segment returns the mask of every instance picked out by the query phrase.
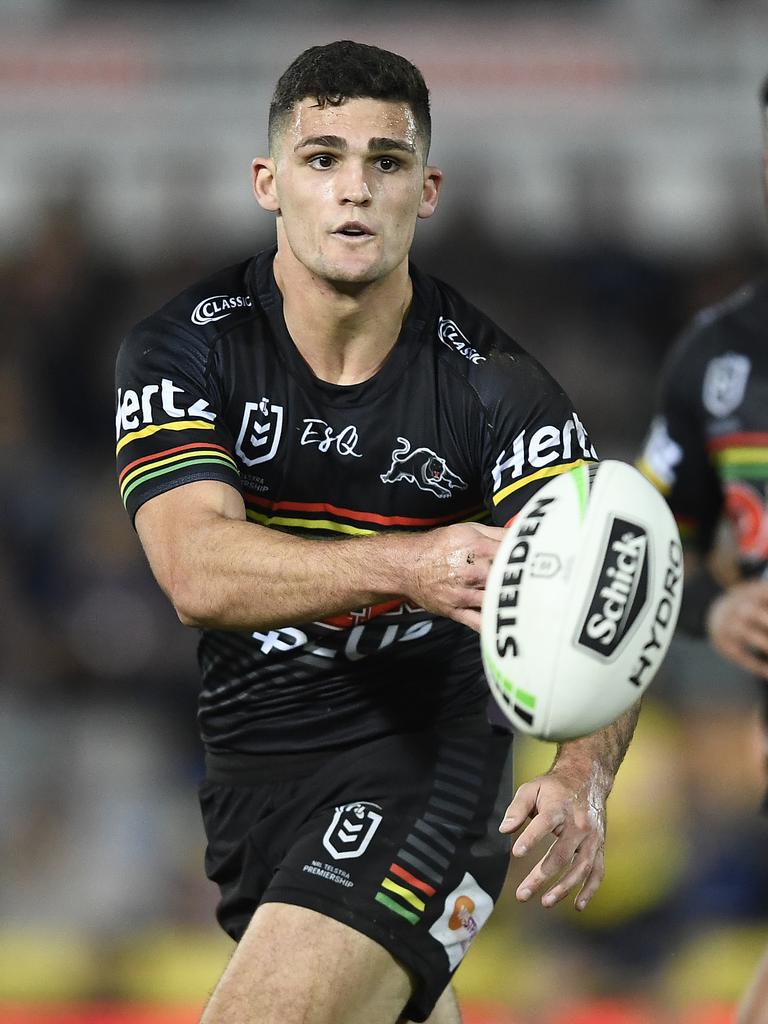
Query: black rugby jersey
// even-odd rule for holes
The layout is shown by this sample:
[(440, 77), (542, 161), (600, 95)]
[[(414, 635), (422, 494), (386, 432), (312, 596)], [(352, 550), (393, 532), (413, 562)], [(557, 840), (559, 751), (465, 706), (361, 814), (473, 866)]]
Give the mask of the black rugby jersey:
[[(122, 345), (117, 364), (117, 457), (121, 493), (130, 516), (151, 497), (191, 481), (216, 479), (239, 489), (251, 522), (312, 538), (345, 538), (397, 530), (423, 530), (461, 521), (507, 522), (547, 478), (597, 457), (565, 393), (532, 357), (449, 287), (412, 269), (413, 302), (392, 353), (374, 377), (345, 387), (318, 380), (293, 344), (282, 316), (282, 298), (273, 278), (274, 249), (194, 285), (136, 327)], [(310, 623), (285, 622), (284, 628), (252, 632), (202, 631), (198, 656), (203, 680), (198, 715), (206, 749), (216, 753), (281, 753), (324, 749), (400, 731), (411, 731), (484, 708), (487, 695), (476, 633), (457, 623), (431, 614), (403, 599)]]
[(658, 412), (652, 422), (638, 467), (667, 497), (685, 540), (703, 554), (713, 547), (718, 521), (725, 515), (733, 525), (744, 575), (760, 573), (768, 563), (768, 300), (768, 284), (764, 281), (742, 288), (725, 301), (700, 313), (674, 346), (662, 374)]

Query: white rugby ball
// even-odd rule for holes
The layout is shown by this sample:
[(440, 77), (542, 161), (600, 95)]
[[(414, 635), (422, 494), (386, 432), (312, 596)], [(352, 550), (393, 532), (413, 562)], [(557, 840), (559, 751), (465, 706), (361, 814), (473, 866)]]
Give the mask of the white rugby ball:
[(665, 500), (635, 468), (620, 461), (610, 460), (582, 466), (554, 477), (525, 504), (507, 530), (489, 572), (482, 608), (481, 646), (486, 677), (497, 703), (515, 728), (542, 739), (558, 741), (584, 736), (610, 723), (636, 702), (654, 677), (669, 647), (679, 612), (683, 581), (683, 554), (678, 529)]

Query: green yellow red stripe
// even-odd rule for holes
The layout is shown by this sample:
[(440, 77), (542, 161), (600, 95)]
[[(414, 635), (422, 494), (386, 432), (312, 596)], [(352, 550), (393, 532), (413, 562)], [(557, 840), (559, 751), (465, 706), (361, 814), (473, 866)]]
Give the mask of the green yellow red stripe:
[(764, 447), (768, 446), (768, 433), (762, 432), (735, 432), (710, 439), (707, 443), (707, 448), (711, 451), (717, 451), (723, 449), (742, 447)]
[(116, 449), (117, 454), (126, 446), (134, 441), (151, 436), (157, 432), (167, 430), (174, 431), (197, 430), (214, 430), (214, 424), (204, 420), (179, 420), (162, 424), (151, 425), (124, 435), (117, 444)]
[(320, 513), (336, 517), (385, 526), (414, 526), (429, 527), (458, 522), (470, 521), (486, 514), (483, 506), (476, 506), (453, 513), (437, 517), (388, 516), (369, 511), (346, 508), (325, 502), (301, 502), (286, 500), (273, 501), (245, 492), (246, 503), (256, 505), (272, 512), (281, 511)]
[(389, 871), (392, 874), (406, 882), (410, 885), (420, 890), (429, 896), (435, 895), (436, 890), (435, 888), (417, 877), (396, 863), (391, 863)]
[(545, 467), (514, 482), (499, 491), (493, 498), (494, 505), (498, 505), (511, 494), (537, 480), (553, 477), (588, 464), (593, 460), (578, 459), (569, 463)]
[(369, 536), (378, 533), (381, 527), (396, 527), (427, 528), (449, 523), (468, 522), (483, 520), (488, 517), (488, 511), (479, 505), (438, 517), (390, 516), (364, 510), (346, 508), (326, 502), (301, 502), (289, 500), (270, 500), (245, 491), (246, 513), (248, 520), (267, 526), (279, 526), (296, 529), (322, 530), (354, 536)]
[(408, 910), (386, 894), (378, 891), (374, 899), (407, 920), (412, 924), (417, 924), (420, 919), (420, 915)]
[(381, 887), (397, 895), (418, 911), (423, 912), (426, 907), (424, 901), (417, 896), (409, 889), (394, 882), (390, 878), (385, 878), (381, 884)]
[(156, 478), (183, 470), (202, 465), (212, 465), (223, 466), (237, 473), (237, 465), (230, 455), (218, 446), (192, 446), (184, 446), (185, 450), (165, 457), (139, 460), (132, 464), (134, 468), (128, 473), (128, 466), (121, 476), (121, 495), (124, 502), (136, 488)]

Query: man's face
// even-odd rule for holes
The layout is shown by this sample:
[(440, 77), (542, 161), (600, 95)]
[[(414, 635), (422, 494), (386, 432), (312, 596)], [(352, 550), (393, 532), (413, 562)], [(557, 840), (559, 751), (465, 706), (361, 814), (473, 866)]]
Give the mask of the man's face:
[(295, 258), (316, 276), (334, 283), (366, 283), (384, 278), (407, 258), (418, 217), (430, 217), (437, 200), (441, 172), (424, 166), (423, 142), (408, 104), (363, 98), (348, 100), (338, 106), (319, 107), (311, 97), (296, 105), (291, 117), (278, 138), (272, 158), (274, 167), (273, 194), (279, 211), (278, 236), (281, 246), (286, 242)]

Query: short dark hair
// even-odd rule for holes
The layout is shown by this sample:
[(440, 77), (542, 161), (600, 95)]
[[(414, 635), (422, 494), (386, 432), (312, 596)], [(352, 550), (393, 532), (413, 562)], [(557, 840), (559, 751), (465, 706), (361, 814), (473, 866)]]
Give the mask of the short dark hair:
[(276, 137), (296, 103), (308, 97), (315, 97), (319, 107), (339, 105), (350, 98), (368, 98), (407, 103), (412, 111), (419, 132), (425, 142), (424, 153), (428, 153), (431, 136), (431, 121), (428, 89), (420, 70), (400, 55), (369, 45), (347, 40), (340, 40), (327, 44), (310, 47), (299, 55), (279, 78), (270, 104), (268, 128), (270, 149), (274, 147)]

